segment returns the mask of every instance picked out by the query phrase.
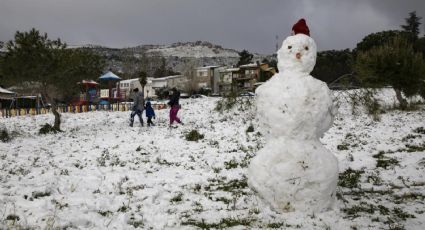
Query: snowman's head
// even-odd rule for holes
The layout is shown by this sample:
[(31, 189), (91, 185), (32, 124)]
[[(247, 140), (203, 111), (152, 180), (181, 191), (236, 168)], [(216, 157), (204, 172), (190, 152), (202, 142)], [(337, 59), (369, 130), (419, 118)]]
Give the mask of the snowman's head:
[(287, 37), (283, 42), (282, 47), (277, 51), (278, 59), (278, 68), (280, 72), (284, 72), (303, 73), (309, 74), (313, 70), (316, 60), (317, 49), (314, 40), (310, 37), (306, 35), (302, 34), (298, 34), (291, 36)]

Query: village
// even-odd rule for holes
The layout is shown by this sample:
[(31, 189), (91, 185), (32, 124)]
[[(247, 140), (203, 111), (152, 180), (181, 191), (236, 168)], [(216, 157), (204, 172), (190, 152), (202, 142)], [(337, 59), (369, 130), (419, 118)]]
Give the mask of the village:
[[(106, 109), (123, 111), (127, 111), (130, 107), (128, 103), (132, 101), (132, 90), (136, 88), (143, 89), (145, 98), (150, 100), (167, 99), (169, 90), (173, 88), (177, 88), (182, 91), (182, 98), (209, 96), (225, 96), (233, 92), (237, 92), (241, 96), (252, 96), (256, 88), (264, 82), (271, 78), (276, 72), (275, 68), (266, 63), (255, 62), (236, 67), (214, 66), (204, 66), (195, 68), (186, 75), (181, 74), (161, 77), (160, 78), (146, 77), (146, 84), (142, 86), (139, 78), (129, 79), (123, 79), (111, 71), (109, 71), (96, 79), (90, 79), (75, 83), (80, 86), (79, 96), (74, 98), (68, 102), (63, 102), (59, 108), (61, 112), (83, 112), (102, 109)], [(0, 87), (0, 116), (5, 117), (32, 114), (46, 114), (49, 110), (49, 106), (45, 99), (42, 98), (36, 87), (25, 88), (12, 86), (6, 89)], [(158, 109), (165, 108), (165, 102), (155, 102), (153, 105)]]

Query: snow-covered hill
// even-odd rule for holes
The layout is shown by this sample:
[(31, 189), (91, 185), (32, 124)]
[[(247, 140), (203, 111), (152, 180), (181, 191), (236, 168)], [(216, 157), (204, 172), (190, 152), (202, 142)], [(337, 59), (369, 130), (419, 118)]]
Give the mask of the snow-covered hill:
[(203, 41), (196, 41), (198, 42), (174, 43), (170, 45), (154, 46), (143, 46), (147, 49), (147, 53), (159, 53), (163, 56), (167, 57), (171, 56), (178, 57), (190, 57), (194, 58), (211, 57), (228, 57), (239, 58), (238, 51), (231, 49), (226, 49), (218, 45), (215, 45), (211, 43)]
[[(237, 64), (239, 57), (237, 50), (227, 48), (205, 41), (197, 41), (195, 42), (181, 42), (165, 45), (142, 45), (134, 47), (122, 48), (111, 48), (94, 45), (87, 45), (69, 46), (69, 48), (78, 48), (89, 49), (94, 51), (105, 58), (107, 62), (107, 69), (111, 69), (119, 72), (128, 73), (136, 73), (142, 64), (146, 66), (148, 74), (152, 75), (156, 69), (161, 67), (164, 59), (167, 67), (179, 72), (183, 70), (186, 63), (195, 61), (197, 66), (208, 66), (212, 65), (221, 66), (231, 66)], [(266, 55), (253, 53), (254, 56), (253, 61), (261, 61), (265, 58), (271, 60), (275, 58), (271, 55)]]
[[(337, 204), (333, 211), (312, 215), (297, 213), (279, 213), (272, 210), (247, 186), (246, 174), (249, 161), (264, 144), (264, 138), (259, 132), (250, 101), (241, 102), (244, 107), (222, 112), (214, 111), (218, 98), (182, 99), (182, 110), (178, 113), (186, 125), (171, 129), (167, 128), (168, 109), (157, 111), (156, 127), (128, 127), (129, 112), (93, 112), (78, 114), (63, 114), (63, 133), (39, 135), (38, 130), (44, 123), (53, 121), (53, 115), (0, 119), (0, 127), (5, 127), (15, 136), (12, 141), (0, 144), (0, 229), (21, 228), (120, 229), (196, 229), (201, 228), (274, 229), (425, 229), (424, 203), (425, 189), (425, 126), (423, 120), (425, 113), (424, 107), (416, 111), (404, 112), (390, 110), (381, 115), (381, 122), (376, 122), (363, 113), (352, 115), (351, 106), (341, 99), (340, 113), (333, 127), (322, 139), (326, 147), (338, 157), (340, 164), (340, 178)], [(185, 136), (190, 130), (196, 130), (205, 136), (197, 141), (188, 141)], [(394, 95), (389, 92), (384, 97), (391, 105)], [(339, 90), (337, 98), (344, 98)]]

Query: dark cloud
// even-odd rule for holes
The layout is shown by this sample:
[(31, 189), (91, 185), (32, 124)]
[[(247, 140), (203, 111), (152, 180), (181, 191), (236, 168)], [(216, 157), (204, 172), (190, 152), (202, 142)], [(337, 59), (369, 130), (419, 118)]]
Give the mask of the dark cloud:
[(275, 51), (276, 35), (279, 35), (279, 44), (288, 35), (293, 24), (302, 17), (306, 18), (312, 32), (312, 36), (316, 41), (320, 50), (352, 48), (367, 34), (383, 30), (398, 29), (410, 12), (416, 10), (419, 16), (425, 17), (425, 1), (421, 0), (368, 0), (323, 0), (319, 1), (315, 0), (202, 0), (36, 0), (0, 0), (0, 40), (11, 40), (16, 30), (27, 30), (33, 27), (48, 33), (50, 37), (59, 37), (71, 44), (98, 44), (113, 47), (123, 47), (144, 44), (161, 44), (182, 41), (208, 40), (226, 47), (264, 53), (271, 53)]

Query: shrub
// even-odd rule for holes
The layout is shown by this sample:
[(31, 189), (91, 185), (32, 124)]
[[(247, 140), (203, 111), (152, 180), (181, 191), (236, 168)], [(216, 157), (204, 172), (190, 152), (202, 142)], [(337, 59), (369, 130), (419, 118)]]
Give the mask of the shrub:
[(8, 129), (1, 129), (0, 132), (0, 140), (3, 142), (7, 142), (11, 140), (11, 138), (7, 130)]
[(41, 127), (43, 128), (40, 128), (39, 133), (40, 134), (56, 133), (60, 131), (60, 130), (55, 129), (54, 127), (47, 123), (46, 124)]
[(199, 133), (197, 130), (194, 130), (190, 131), (190, 132), (185, 135), (187, 136), (185, 136), (187, 141), (197, 141), (204, 138), (204, 135)]
[(252, 124), (249, 124), (251, 125), (247, 128), (246, 133), (253, 132), (254, 132), (254, 128)]

